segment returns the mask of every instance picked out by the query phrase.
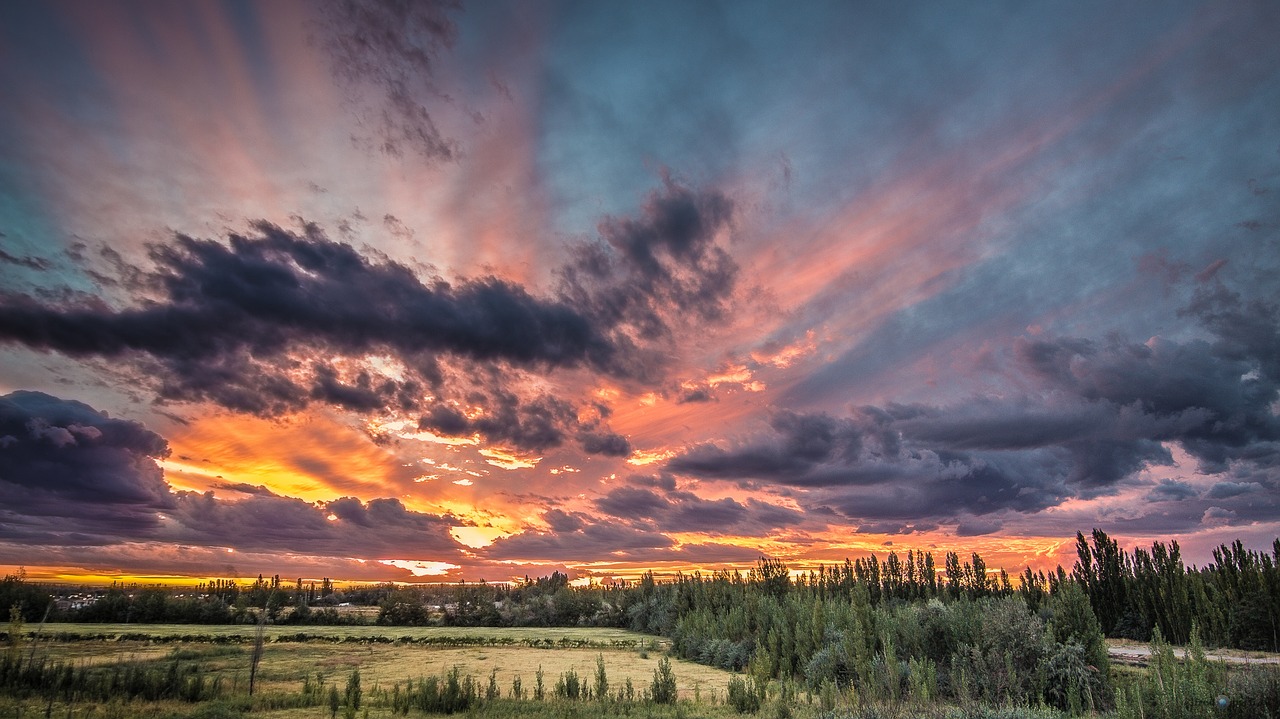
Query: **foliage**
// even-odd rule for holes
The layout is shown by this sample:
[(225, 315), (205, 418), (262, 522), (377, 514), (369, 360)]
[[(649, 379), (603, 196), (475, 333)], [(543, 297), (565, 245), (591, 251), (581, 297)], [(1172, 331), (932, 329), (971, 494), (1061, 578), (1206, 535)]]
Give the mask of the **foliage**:
[(27, 622), (39, 622), (44, 618), (52, 599), (44, 588), (26, 581), (25, 572), (20, 569), (16, 574), (6, 575), (0, 582), (0, 610), (9, 610), (16, 606), (21, 620)]
[(19, 655), (0, 658), (0, 694), (19, 698), (42, 696), (51, 700), (57, 697), (77, 697), (88, 700), (105, 701), (114, 699), (169, 700), (196, 702), (217, 698), (223, 694), (222, 682), (217, 678), (211, 680), (199, 663), (186, 663), (179, 660), (160, 662), (122, 662), (107, 666), (78, 666), (69, 662), (53, 661), (42, 655)]
[(594, 695), (598, 700), (603, 701), (607, 699), (609, 695), (608, 692), (609, 684), (603, 655), (598, 653), (594, 684)]
[(727, 688), (727, 700), (737, 713), (758, 713), (764, 699), (763, 685), (757, 686), (753, 679), (749, 677), (744, 680), (742, 677), (735, 676), (729, 680)]
[(659, 661), (654, 673), (650, 688), (650, 697), (656, 704), (674, 704), (677, 698), (677, 683), (668, 658), (662, 657)]
[(1209, 663), (1200, 645), (1198, 629), (1194, 624), (1190, 634), (1191, 642), (1184, 660), (1179, 660), (1170, 644), (1166, 642), (1157, 627), (1152, 639), (1150, 664), (1140, 680), (1118, 691), (1116, 705), (1117, 719), (1208, 719), (1217, 713), (1217, 699), (1225, 685), (1225, 667)]
[(581, 697), (583, 687), (580, 679), (575, 670), (571, 669), (561, 674), (555, 686), (554, 691), (555, 697), (563, 699), (576, 700)]

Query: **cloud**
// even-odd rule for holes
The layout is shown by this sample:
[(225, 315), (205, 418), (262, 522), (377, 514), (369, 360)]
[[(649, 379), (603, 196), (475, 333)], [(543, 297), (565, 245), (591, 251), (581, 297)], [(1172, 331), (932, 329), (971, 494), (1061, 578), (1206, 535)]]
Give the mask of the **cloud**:
[(600, 521), (585, 514), (554, 509), (544, 513), (543, 519), (549, 526), (549, 531), (527, 530), (511, 536), (499, 539), (479, 552), (486, 558), (493, 560), (530, 560), (573, 561), (633, 558), (651, 550), (673, 548), (675, 540), (660, 531), (637, 528), (616, 522)]
[(149, 246), (153, 269), (131, 273), (124, 282), (136, 301), (119, 309), (93, 297), (43, 298), (0, 292), (0, 341), (84, 359), (108, 357), (119, 371), (151, 389), (162, 402), (212, 402), (233, 411), (276, 417), (321, 403), (360, 413), (417, 414), (422, 428), (447, 436), (474, 436), (522, 450), (540, 451), (573, 439), (592, 455), (624, 456), (631, 450), (626, 438), (608, 428), (604, 413), (581, 413), (576, 401), (538, 389), (537, 379), (554, 372), (585, 370), (623, 379), (657, 381), (669, 350), (674, 321), (687, 329), (727, 314), (736, 268), (717, 240), (729, 223), (733, 204), (719, 191), (694, 191), (665, 176), (637, 218), (608, 218), (600, 225), (601, 241), (585, 247), (563, 268), (558, 294), (541, 298), (520, 285), (492, 276), (448, 282), (438, 277), (422, 278), (405, 265), (331, 240), (314, 224), (292, 231), (262, 221), (248, 233), (230, 235), (226, 243), (177, 234), (169, 244)]
[(165, 439), (135, 422), (111, 418), (82, 403), (64, 400), (40, 392), (16, 391), (0, 398), (0, 518), (0, 537), (34, 542), (67, 541), (84, 544), (102, 543), (120, 535), (144, 536), (158, 529), (157, 513), (172, 506), (172, 498), (157, 461), (170, 453)]
[[(428, 404), (423, 426), (445, 427), (449, 409), (430, 408), (425, 396), (463, 392), (489, 410), (483, 417), (450, 425), (452, 433), (480, 433), (525, 449), (555, 446), (576, 423), (570, 403), (545, 397), (522, 398), (499, 385), (506, 374), (587, 365), (608, 365), (613, 349), (586, 317), (562, 302), (535, 298), (519, 286), (491, 277), (451, 284), (437, 278), (424, 283), (402, 264), (363, 256), (347, 245), (330, 241), (313, 226), (300, 235), (260, 222), (252, 235), (232, 235), (229, 244), (178, 236), (172, 245), (151, 247), (155, 269), (134, 284), (143, 297), (135, 306), (117, 310), (95, 301), (72, 304), (47, 304), (21, 294), (0, 296), (0, 339), (73, 356), (122, 359), (166, 401), (209, 401), (235, 411), (272, 417), (321, 403), (356, 411), (410, 412)], [(443, 364), (451, 359), (487, 366), (496, 381), (473, 388), (447, 372)], [(403, 370), (389, 373), (367, 358), (394, 357)]]
[(1163, 479), (1147, 496), (1147, 500), (1152, 502), (1171, 501), (1181, 501), (1199, 496), (1199, 491), (1186, 482), (1170, 479)]
[(699, 533), (711, 535), (742, 535), (763, 536), (776, 529), (796, 526), (805, 522), (805, 514), (793, 509), (750, 498), (742, 501), (733, 498), (705, 499), (690, 491), (677, 491), (674, 486), (662, 487), (633, 478), (631, 485), (616, 488), (594, 501), (594, 507), (603, 514), (627, 522), (636, 527), (676, 533)]
[(238, 550), (382, 559), (416, 557), (443, 561), (460, 556), (460, 547), (449, 532), (464, 521), (456, 517), (411, 511), (394, 497), (362, 501), (348, 497), (313, 503), (277, 494), (262, 486), (227, 482), (220, 487), (243, 497), (235, 500), (221, 499), (213, 493), (173, 492), (157, 462), (170, 454), (166, 440), (137, 422), (111, 418), (84, 404), (37, 392), (19, 391), (0, 397), (0, 518), (0, 540), (71, 546), (110, 545), (141, 541), (165, 541), (182, 545), (233, 547)]
[(611, 432), (596, 431), (598, 432), (584, 432), (579, 435), (579, 440), (584, 451), (589, 454), (596, 454), (614, 457), (624, 457), (631, 454), (631, 446), (628, 440), (621, 435)]
[(970, 518), (960, 521), (956, 528), (956, 536), (961, 537), (971, 537), (992, 534), (999, 531), (1003, 526), (1002, 522), (995, 520)]
[(456, 142), (442, 134), (426, 103), (447, 103), (448, 96), (436, 83), (436, 71), (441, 53), (453, 47), (458, 32), (450, 13), (460, 9), (460, 3), (452, 0), (425, 0), (405, 3), (394, 0), (331, 0), (323, 5), (314, 38), (329, 57), (332, 71), (366, 121), (361, 123), (363, 133), (352, 138), (382, 153), (398, 158), (409, 151), (434, 162), (456, 159), (459, 149)]
[(372, 393), (389, 405), (418, 388), (403, 382), (377, 382), (366, 375), (344, 385), (338, 381), (333, 367), (322, 362), (307, 384), (286, 371), (306, 368), (273, 366), (299, 347), (348, 355), (389, 352), (425, 369), (419, 372), (429, 381), (432, 356), (442, 353), (479, 361), (501, 361), (520, 366), (574, 366), (602, 358), (611, 350), (583, 315), (563, 303), (539, 300), (517, 286), (492, 277), (451, 285), (439, 279), (424, 285), (405, 265), (367, 259), (347, 245), (330, 241), (313, 225), (302, 236), (266, 223), (256, 223), (254, 235), (232, 235), (228, 244), (179, 235), (171, 245), (151, 247), (156, 270), (144, 280), (160, 297), (117, 312), (101, 304), (60, 307), (43, 305), (26, 296), (7, 295), (0, 310), (0, 337), (41, 350), (55, 350), (74, 356), (118, 356), (141, 352), (156, 360), (168, 379), (161, 396), (173, 399), (207, 399), (237, 410), (266, 414), (305, 406), (310, 397), (363, 406)]
[[(43, 258), (28, 256), (16, 256), (2, 250), (0, 250), (0, 262), (2, 262), (29, 269), (39, 271), (46, 271), (50, 269), (51, 263), (47, 260)], [(5, 236), (1, 232), (0, 237)]]
[[(1201, 299), (1191, 307), (1219, 337), (1216, 342), (1197, 340), (1180, 343), (1157, 337), (1139, 345), (1114, 338), (1102, 346), (1082, 340), (1019, 340), (1014, 349), (1020, 364), (1029, 375), (1044, 382), (1047, 390), (1063, 392), (1092, 405), (1099, 421), (1092, 425), (1094, 435), (1104, 433), (1152, 441), (1177, 441), (1200, 461), (1202, 471), (1214, 473), (1226, 470), (1227, 462), (1246, 453), (1273, 455), (1273, 442), (1280, 438), (1280, 419), (1270, 410), (1280, 388), (1280, 368), (1271, 354), (1279, 315), (1266, 305), (1233, 305), (1229, 311), (1208, 313)], [(1254, 461), (1264, 461), (1267, 456), (1255, 456)]]
[(516, 394), (495, 388), (488, 396), (473, 394), (468, 397), (483, 403), (486, 408), (484, 413), (470, 419), (454, 407), (437, 406), (419, 419), (419, 428), (448, 436), (463, 436), (480, 433), (491, 442), (510, 445), (522, 449), (540, 450), (560, 445), (564, 439), (565, 427), (576, 425), (576, 414), (572, 405), (565, 401), (543, 396), (522, 401)]
[(827, 463), (847, 462), (857, 458), (862, 449), (865, 426), (854, 419), (838, 419), (825, 414), (805, 414), (783, 411), (774, 414), (770, 421), (772, 435), (756, 443), (748, 443), (728, 450), (711, 443), (697, 445), (671, 460), (667, 465), (670, 470), (708, 478), (756, 478), (775, 479), (805, 476)]
[(717, 239), (731, 226), (734, 204), (725, 194), (714, 190), (692, 190), (664, 174), (662, 188), (649, 194), (638, 218), (608, 217), (598, 225), (600, 240), (578, 246), (570, 260), (559, 270), (561, 298), (596, 319), (598, 326), (609, 328), (614, 345), (633, 349), (615, 354), (614, 375), (649, 378), (658, 376), (664, 358), (651, 350), (670, 338), (680, 326), (686, 330), (702, 322), (718, 321), (728, 315), (738, 273), (737, 265)]
[(1208, 499), (1222, 500), (1261, 491), (1264, 489), (1262, 485), (1256, 482), (1236, 482), (1227, 481), (1215, 483), (1206, 495)]
[[(857, 407), (849, 417), (777, 411), (765, 431), (731, 441), (696, 444), (670, 460), (666, 468), (679, 474), (795, 488), (798, 501), (808, 508), (829, 507), (852, 519), (874, 522), (916, 519), (951, 522), (964, 514), (959, 531), (976, 532), (976, 518), (998, 512), (1035, 513), (1071, 498), (1089, 499), (1113, 493), (1143, 469), (1175, 463), (1170, 447), (1176, 444), (1199, 461), (1202, 473), (1244, 472), (1276, 466), (1280, 423), (1272, 408), (1280, 394), (1280, 367), (1275, 366), (1279, 314), (1269, 302), (1247, 302), (1218, 286), (1200, 290), (1186, 312), (1197, 317), (1215, 338), (1178, 341), (1157, 337), (1138, 344), (1114, 335), (1101, 342), (1082, 338), (1022, 337), (1013, 344), (1014, 379), (1024, 392), (997, 398), (980, 396), (941, 407), (897, 404)], [(1149, 502), (1188, 502), (1200, 494), (1188, 483), (1165, 479), (1146, 496)], [(1210, 494), (1224, 499), (1252, 491), (1247, 481), (1215, 485)], [(1254, 516), (1252, 511), (1232, 505), (1233, 517)]]
[(220, 499), (212, 491), (201, 494), (189, 492), (177, 493), (170, 516), (175, 525), (165, 528), (164, 537), (175, 543), (223, 546), (254, 552), (281, 552), (366, 559), (399, 559), (408, 557), (437, 561), (446, 561), (459, 558), (461, 547), (450, 534), (450, 529), (462, 523), (457, 518), (411, 511), (395, 498), (374, 499), (365, 502), (349, 497), (314, 504), (296, 498), (258, 494), (234, 501)]
[(661, 562), (674, 562), (699, 564), (752, 562), (760, 556), (760, 550), (726, 543), (706, 542), (679, 544), (666, 533), (676, 529), (656, 527), (644, 522), (618, 522), (609, 517), (598, 518), (585, 513), (551, 509), (542, 516), (549, 528), (545, 530), (530, 529), (499, 540), (476, 552), (489, 561), (535, 561), (602, 562), (649, 565)]

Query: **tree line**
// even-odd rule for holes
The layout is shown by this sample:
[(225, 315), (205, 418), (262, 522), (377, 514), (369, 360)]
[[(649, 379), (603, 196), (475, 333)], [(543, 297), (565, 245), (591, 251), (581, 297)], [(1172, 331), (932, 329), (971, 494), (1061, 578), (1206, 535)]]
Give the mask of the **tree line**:
[(1032, 613), (1043, 613), (1049, 599), (1070, 583), (1083, 590), (1105, 636), (1149, 640), (1155, 629), (1175, 644), (1189, 643), (1193, 618), (1206, 645), (1280, 652), (1280, 538), (1269, 552), (1246, 549), (1240, 541), (1214, 549), (1211, 562), (1202, 567), (1186, 566), (1177, 541), (1127, 551), (1100, 529), (1088, 536), (1077, 533), (1077, 558), (1071, 570), (1037, 571), (1027, 568), (1014, 580), (1004, 569), (990, 570), (980, 554), (945, 553), (939, 565), (930, 551), (890, 552), (882, 559), (875, 554), (795, 575), (779, 560), (762, 558), (752, 571), (683, 575), (662, 582), (649, 572), (637, 582), (572, 587), (564, 573), (506, 584), (466, 583), (421, 586), (369, 585), (337, 589), (329, 578), (319, 583), (260, 576), (253, 582), (215, 578), (190, 591), (112, 587), (86, 603), (56, 607), (48, 589), (12, 574), (0, 581), (0, 608), (17, 607), (25, 622), (56, 621), (220, 624), (256, 622), (261, 610), (272, 623), (337, 624), (364, 621), (334, 608), (343, 603), (380, 606), (376, 622), (387, 625), (526, 626), (602, 626), (627, 627), (673, 637), (681, 620), (691, 627), (711, 615), (725, 627), (715, 663), (742, 668), (754, 651), (742, 644), (743, 626), (758, 627), (742, 614), (768, 596), (783, 607), (789, 592), (852, 605), (855, 596), (872, 608), (919, 602), (1018, 597)]

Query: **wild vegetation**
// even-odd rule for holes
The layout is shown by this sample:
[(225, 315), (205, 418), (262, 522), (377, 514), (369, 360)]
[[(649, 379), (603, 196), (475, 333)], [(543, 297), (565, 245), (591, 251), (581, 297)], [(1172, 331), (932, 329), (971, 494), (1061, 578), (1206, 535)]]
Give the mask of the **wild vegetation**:
[[(1023, 572), (1015, 586), (1006, 572), (988, 570), (980, 555), (945, 554), (940, 568), (928, 551), (872, 556), (794, 576), (782, 562), (763, 558), (752, 571), (686, 575), (662, 582), (649, 573), (636, 583), (572, 588), (563, 573), (511, 585), (468, 584), (411, 588), (384, 586), (358, 589), (379, 602), (375, 626), (288, 628), (333, 607), (311, 607), (313, 593), (296, 581), (292, 593), (275, 577), (241, 588), (230, 582), (213, 582), (201, 597), (174, 597), (159, 591), (111, 591), (96, 603), (61, 613), (60, 618), (165, 618), (211, 616), (201, 604), (261, 620), (262, 638), (250, 626), (208, 627), (211, 639), (249, 647), (242, 663), (247, 677), (257, 674), (260, 661), (265, 690), (254, 695), (252, 707), (283, 704), (358, 711), (359, 674), (343, 690), (307, 675), (295, 691), (272, 686), (270, 651), (264, 658), (261, 644), (314, 639), (465, 652), (465, 646), (574, 652), (594, 659), (532, 674), (458, 655), (429, 674), (390, 676), (362, 658), (355, 667), (378, 679), (364, 707), (400, 713), (494, 712), (513, 703), (611, 701), (619, 707), (676, 707), (688, 702), (738, 714), (807, 712), (829, 716), (974, 716), (1075, 715), (1113, 712), (1119, 717), (1280, 716), (1280, 669), (1229, 670), (1206, 659), (1202, 645), (1275, 649), (1280, 605), (1280, 540), (1272, 554), (1246, 550), (1238, 543), (1219, 548), (1206, 568), (1185, 567), (1177, 543), (1126, 552), (1103, 532), (1077, 536), (1077, 560), (1071, 571)], [(155, 658), (132, 664), (78, 665), (12, 650), (0, 674), (0, 694), (25, 700), (37, 694), (47, 702), (101, 701), (107, 696), (153, 701), (219, 699), (228, 689), (198, 664)], [(1105, 644), (1106, 635), (1152, 640), (1150, 665), (1141, 671), (1112, 669)], [(720, 681), (677, 691), (676, 668), (652, 651), (723, 670)], [(662, 645), (601, 633), (590, 645), (551, 635), (569, 625), (584, 633), (629, 630), (668, 640)], [(617, 674), (622, 654), (653, 662), (651, 679)], [(3, 589), (41, 606), (28, 584), (7, 579)], [(173, 640), (199, 639), (202, 634), (168, 626), (155, 635)], [(63, 625), (48, 625), (48, 637), (67, 642), (75, 633)], [(13, 622), (39, 614), (16, 602)], [(1169, 642), (1189, 645), (1186, 660), (1175, 659)], [(245, 693), (236, 678), (229, 697)], [(22, 641), (23, 632), (9, 631), (10, 641)]]

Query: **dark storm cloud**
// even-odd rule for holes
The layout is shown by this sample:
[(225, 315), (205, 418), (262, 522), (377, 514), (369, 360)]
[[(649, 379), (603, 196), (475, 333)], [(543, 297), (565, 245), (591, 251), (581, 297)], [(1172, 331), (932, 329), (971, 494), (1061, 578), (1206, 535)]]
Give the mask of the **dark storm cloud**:
[(321, 19), (312, 37), (329, 54), (332, 71), (349, 95), (349, 100), (362, 117), (360, 132), (352, 139), (384, 154), (398, 157), (410, 151), (428, 160), (448, 161), (458, 157), (458, 145), (439, 130), (427, 102), (448, 103), (448, 96), (436, 83), (436, 68), (441, 54), (452, 47), (458, 32), (450, 13), (461, 8), (455, 0), (330, 0), (321, 7)]
[[(213, 384), (199, 385), (191, 377), (212, 357), (235, 369), (234, 362), (277, 357), (299, 342), (348, 355), (389, 349), (407, 358), (427, 358), (439, 351), (477, 360), (499, 360), (521, 365), (567, 366), (607, 357), (609, 349), (584, 316), (562, 303), (538, 300), (519, 287), (492, 277), (453, 285), (437, 280), (427, 286), (400, 263), (370, 261), (347, 245), (328, 240), (315, 228), (300, 236), (266, 223), (257, 223), (255, 236), (231, 235), (229, 245), (179, 235), (172, 245), (151, 247), (157, 270), (146, 279), (161, 295), (161, 299), (117, 312), (101, 305), (60, 308), (46, 307), (25, 296), (6, 296), (0, 312), (0, 336), (36, 349), (55, 350), (74, 356), (118, 356), (131, 351), (144, 352), (164, 362), (177, 378), (194, 383), (185, 389), (199, 396), (214, 393)], [(217, 364), (206, 368), (217, 376)]]
[(589, 454), (597, 454), (605, 456), (622, 457), (630, 455), (631, 451), (631, 446), (629, 442), (624, 436), (610, 432), (584, 432), (579, 435), (579, 441), (583, 451)]
[(599, 560), (626, 559), (649, 550), (674, 548), (675, 541), (661, 532), (638, 528), (615, 522), (600, 522), (584, 514), (550, 510), (543, 516), (551, 531), (528, 530), (515, 535), (497, 540), (487, 548), (479, 551), (486, 559), (497, 560), (536, 559), (554, 561), (575, 561), (587, 557)]
[(1207, 499), (1227, 499), (1264, 490), (1261, 484), (1254, 482), (1228, 482), (1215, 483), (1206, 495)]
[(440, 404), (430, 407), (419, 420), (419, 428), (447, 436), (465, 436), (480, 434), (490, 441), (523, 449), (540, 451), (560, 446), (571, 433), (585, 453), (609, 456), (628, 456), (632, 448), (626, 438), (603, 427), (600, 421), (583, 421), (578, 418), (576, 406), (567, 401), (546, 396), (523, 398), (500, 389), (493, 389), (486, 393), (474, 393), (468, 396), (469, 403), (485, 406), (488, 411), (482, 416), (468, 418), (455, 407)]
[[(599, 224), (600, 241), (578, 247), (572, 260), (559, 270), (561, 295), (567, 303), (596, 319), (598, 326), (610, 328), (612, 341), (620, 347), (648, 348), (667, 339), (674, 332), (673, 324), (715, 321), (727, 315), (739, 268), (725, 249), (716, 242), (718, 235), (729, 228), (733, 213), (733, 202), (719, 191), (689, 189), (665, 175), (662, 188), (650, 193), (638, 218), (608, 218)], [(616, 373), (653, 377), (660, 357), (646, 352), (644, 361), (614, 368)], [(636, 356), (620, 351), (620, 357)]]
[(741, 502), (732, 498), (705, 499), (690, 491), (677, 491), (672, 487), (659, 492), (633, 480), (633, 485), (616, 488), (594, 502), (595, 508), (604, 514), (628, 522), (637, 527), (657, 529), (664, 532), (692, 532), (716, 535), (764, 535), (775, 529), (794, 526), (805, 522), (804, 514), (788, 508), (751, 499)]
[(1273, 390), (1280, 381), (1280, 309), (1275, 302), (1259, 298), (1246, 299), (1221, 283), (1216, 283), (1197, 292), (1186, 313), (1199, 321), (1218, 337), (1213, 349), (1216, 355), (1225, 359), (1248, 364), (1256, 364), (1258, 370), (1270, 379)]
[[(944, 407), (894, 405), (858, 408), (848, 418), (780, 412), (771, 419), (769, 431), (734, 444), (710, 443), (693, 446), (667, 463), (670, 470), (692, 476), (765, 482), (807, 489), (806, 504), (833, 507), (850, 518), (874, 520), (983, 516), (1002, 511), (1036, 512), (1073, 497), (1089, 498), (1114, 492), (1128, 478), (1147, 467), (1174, 463), (1167, 443), (1176, 443), (1199, 460), (1201, 471), (1247, 473), (1250, 466), (1262, 470), (1276, 465), (1280, 423), (1272, 409), (1280, 394), (1280, 368), (1275, 359), (1280, 343), (1280, 316), (1271, 302), (1247, 301), (1217, 285), (1201, 288), (1185, 313), (1198, 318), (1214, 339), (1177, 342), (1157, 337), (1139, 344), (1114, 336), (1101, 343), (1081, 338), (1021, 338), (1012, 350), (1022, 383), (1033, 390), (1018, 398), (977, 398)], [(1184, 482), (1165, 481), (1148, 494), (1151, 502), (1190, 502), (1200, 493)], [(1216, 486), (1209, 494), (1224, 500), (1264, 486), (1244, 480)], [(1231, 504), (1232, 519), (1255, 515), (1251, 510)], [(975, 531), (975, 519), (964, 519), (963, 531)]]
[[(12, 255), (0, 248), (0, 262), (2, 262), (38, 271), (45, 271), (51, 268), (51, 263), (47, 260), (42, 258), (27, 256), (20, 257)], [(0, 237), (5, 236), (1, 232)]]
[[(139, 300), (122, 310), (83, 295), (53, 300), (12, 293), (0, 293), (0, 340), (80, 358), (101, 357), (120, 360), (164, 401), (212, 402), (235, 411), (269, 416), (295, 412), (317, 402), (359, 412), (418, 412), (421, 428), (452, 436), (482, 435), (490, 441), (538, 452), (573, 439), (592, 455), (625, 456), (631, 445), (602, 419), (582, 422), (572, 401), (518, 390), (518, 374), (580, 368), (627, 379), (658, 378), (676, 318), (684, 328), (724, 316), (737, 268), (715, 240), (731, 219), (731, 202), (716, 191), (693, 191), (665, 176), (662, 189), (653, 193), (637, 218), (610, 218), (601, 224), (601, 242), (586, 248), (564, 269), (558, 297), (540, 298), (518, 285), (490, 276), (450, 283), (438, 278), (421, 279), (405, 265), (330, 240), (313, 224), (296, 233), (260, 221), (249, 234), (232, 234), (226, 243), (177, 235), (171, 244), (150, 246), (154, 269), (122, 275)], [(393, 378), (368, 365), (370, 354), (397, 358), (406, 369)], [(463, 416), (453, 405), (464, 403), (486, 410), (477, 416)]]
[(699, 444), (667, 463), (670, 470), (710, 478), (763, 478), (798, 477), (809, 473), (825, 463), (855, 460), (862, 447), (863, 429), (855, 419), (838, 419), (825, 414), (809, 415), (780, 411), (770, 419), (773, 436), (762, 441), (727, 450), (713, 444)]
[(1028, 373), (1046, 383), (1051, 390), (1066, 392), (1095, 405), (1103, 413), (1094, 431), (1110, 430), (1137, 440), (1176, 441), (1199, 460), (1202, 472), (1224, 472), (1230, 460), (1247, 457), (1251, 462), (1273, 462), (1276, 441), (1280, 439), (1280, 421), (1270, 409), (1280, 389), (1280, 371), (1273, 354), (1279, 316), (1269, 304), (1226, 302), (1220, 294), (1213, 299), (1198, 298), (1191, 308), (1217, 336), (1215, 343), (1201, 340), (1179, 343), (1156, 338), (1142, 344), (1113, 340), (1101, 346), (1078, 340), (1022, 340), (1014, 347), (1018, 359)]
[(410, 511), (397, 499), (375, 499), (365, 503), (350, 497), (315, 504), (275, 494), (264, 487), (244, 484), (225, 484), (221, 487), (244, 496), (235, 502), (217, 498), (213, 493), (173, 492), (156, 461), (169, 455), (165, 439), (136, 422), (111, 418), (84, 404), (36, 392), (18, 391), (0, 398), (0, 540), (74, 546), (105, 545), (136, 541), (161, 541), (202, 546), (223, 546), (246, 550), (384, 558), (424, 556), (445, 560), (458, 557), (460, 549), (449, 530), (463, 522), (455, 518)]
[(1173, 501), (1180, 501), (1197, 497), (1199, 493), (1195, 488), (1185, 482), (1169, 479), (1163, 479), (1147, 496), (1147, 500), (1152, 502)]
[(38, 392), (19, 391), (0, 397), (0, 518), (0, 536), (36, 542), (68, 540), (83, 544), (100, 543), (118, 535), (146, 535), (158, 528), (157, 512), (169, 508), (172, 499), (156, 460), (169, 455), (166, 440), (135, 422), (111, 418), (82, 403), (57, 398)]
[[(53, 306), (22, 295), (6, 295), (0, 305), (0, 338), (77, 357), (123, 358), (156, 383), (157, 396), (168, 401), (210, 401), (236, 411), (270, 415), (296, 411), (315, 401), (357, 411), (418, 409), (424, 395), (447, 393), (437, 359), (442, 355), (487, 365), (529, 370), (585, 365), (608, 366), (612, 348), (587, 317), (563, 303), (535, 298), (522, 288), (492, 277), (452, 285), (438, 279), (424, 284), (408, 268), (393, 262), (366, 258), (347, 245), (330, 241), (312, 226), (301, 236), (261, 222), (252, 236), (232, 235), (229, 244), (178, 236), (173, 245), (151, 248), (156, 269), (133, 283), (154, 297), (119, 311), (97, 302)], [(466, 423), (449, 418), (447, 408), (429, 407), (422, 424), (452, 434), (477, 432), (523, 449), (559, 445), (566, 430), (577, 426), (570, 404), (545, 397), (526, 399), (493, 385), (470, 398), (492, 410), (485, 417)], [(369, 353), (394, 355), (409, 368), (404, 379), (390, 379), (362, 367), (342, 373), (331, 363), (308, 357), (340, 355), (358, 360)], [(617, 452), (617, 442), (596, 445)]]
[(441, 562), (460, 558), (460, 547), (450, 534), (450, 529), (461, 523), (454, 518), (411, 511), (395, 498), (376, 499), (365, 502), (349, 497), (312, 504), (296, 498), (259, 494), (237, 501), (219, 500), (212, 491), (202, 494), (185, 492), (175, 495), (175, 505), (170, 515), (174, 525), (165, 527), (164, 538), (170, 542), (233, 547), (238, 550), (258, 552), (284, 552), (330, 556), (349, 556), (367, 559), (395, 559), (427, 557)]
[(690, 389), (684, 389), (678, 396), (676, 402), (680, 404), (710, 402), (714, 401), (715, 397), (713, 391), (708, 387), (703, 386)]
[(487, 395), (472, 394), (469, 399), (474, 402), (483, 403), (489, 411), (474, 419), (469, 419), (455, 408), (436, 406), (419, 420), (419, 428), (445, 435), (462, 436), (478, 433), (493, 442), (509, 444), (522, 449), (541, 450), (560, 445), (564, 441), (565, 427), (576, 423), (574, 408), (570, 403), (545, 396), (522, 400), (513, 393), (497, 390)]
[(960, 520), (956, 528), (956, 535), (960, 537), (968, 537), (988, 535), (999, 531), (1003, 526), (1002, 522), (995, 520), (973, 519)]

